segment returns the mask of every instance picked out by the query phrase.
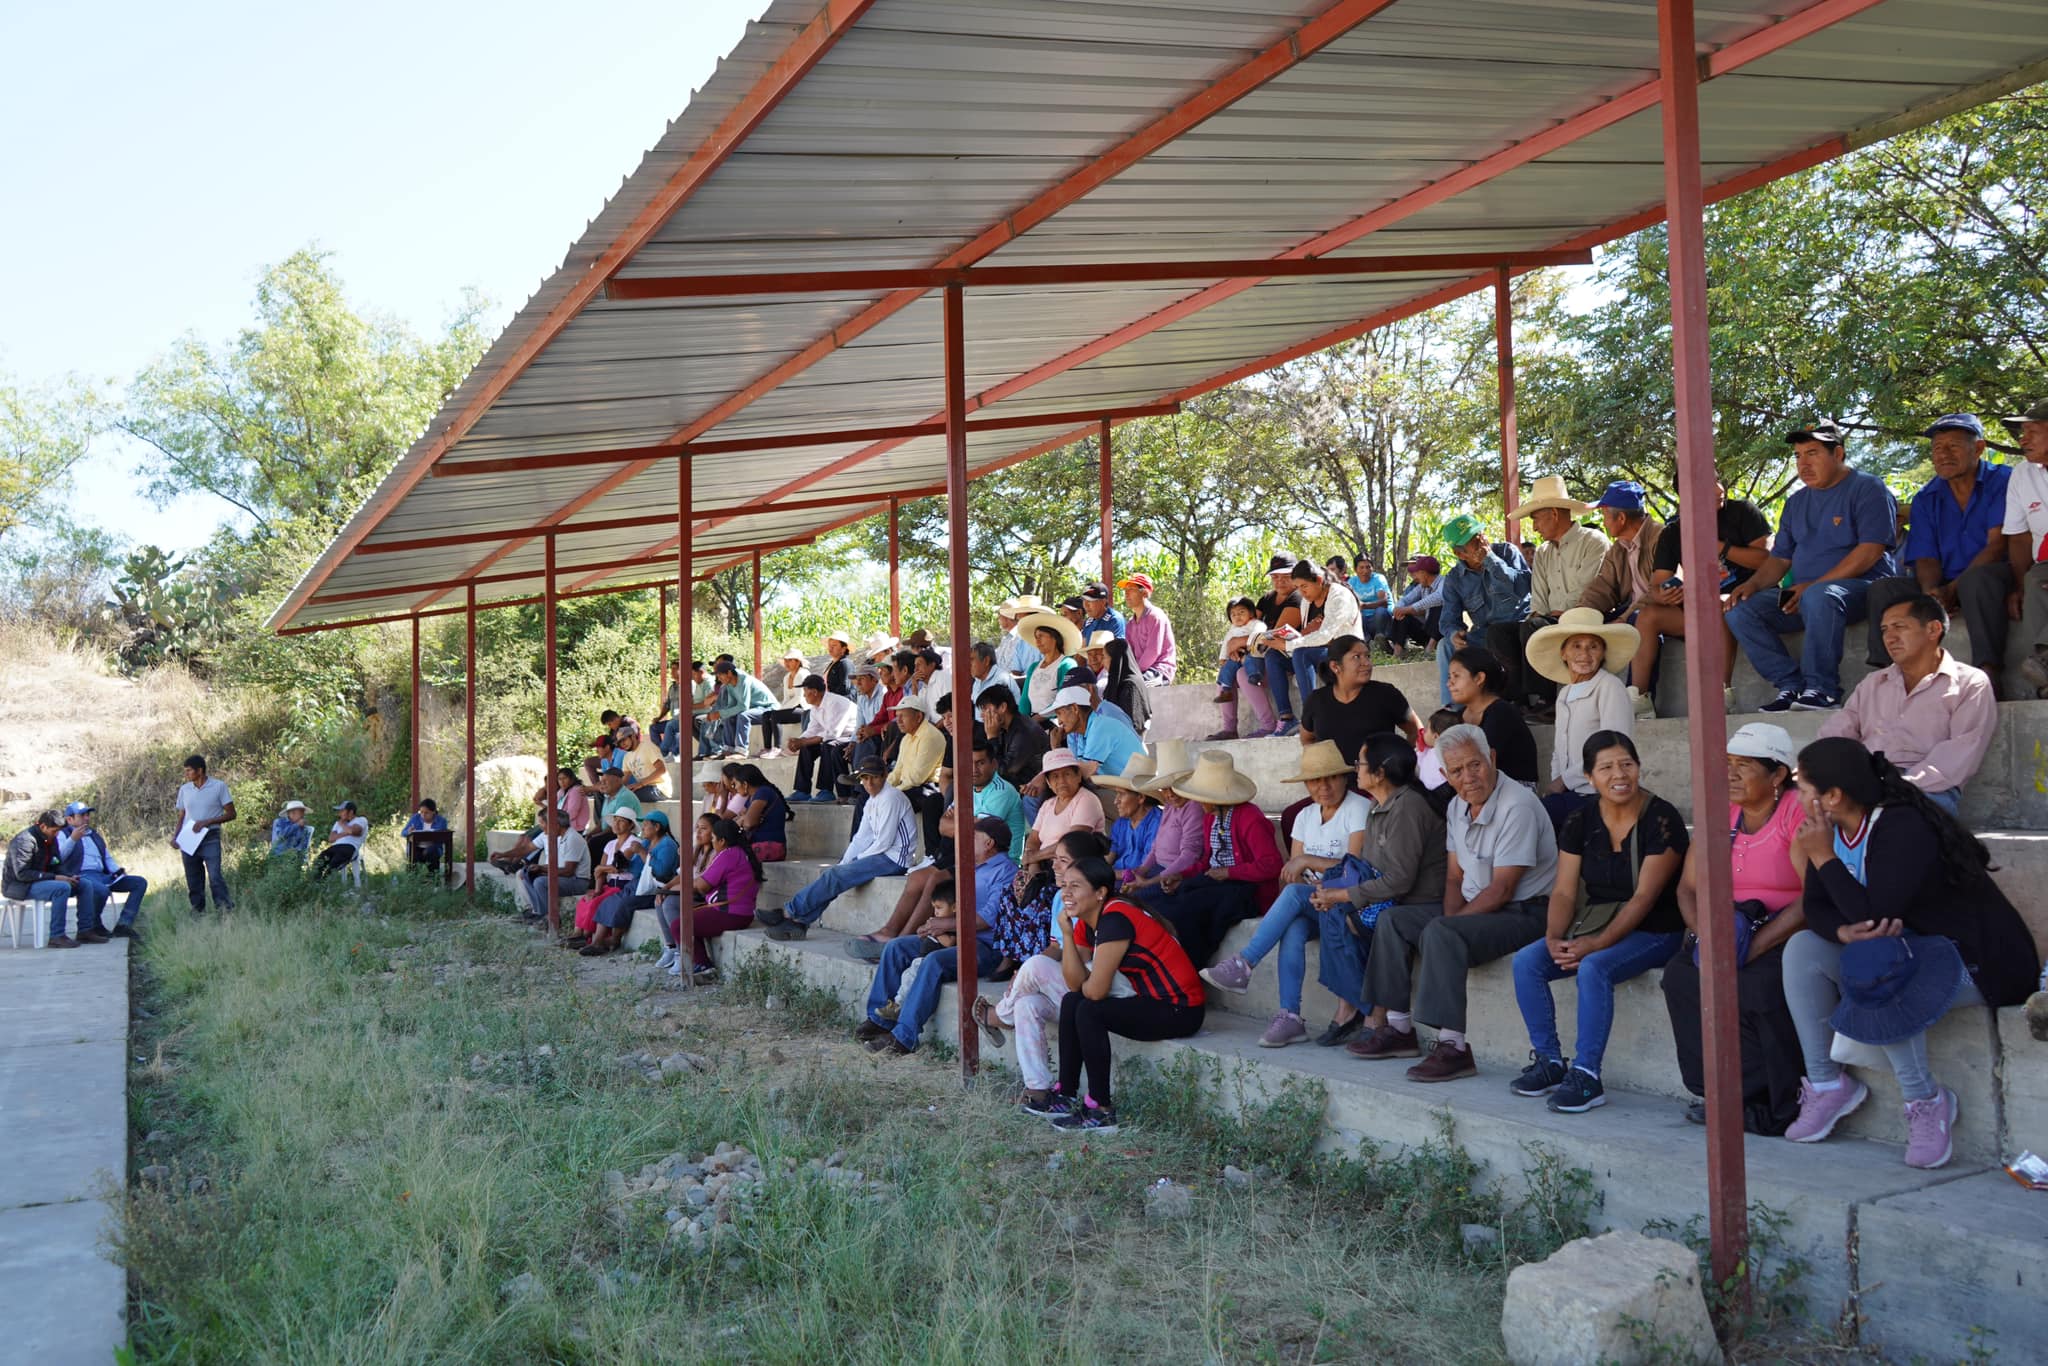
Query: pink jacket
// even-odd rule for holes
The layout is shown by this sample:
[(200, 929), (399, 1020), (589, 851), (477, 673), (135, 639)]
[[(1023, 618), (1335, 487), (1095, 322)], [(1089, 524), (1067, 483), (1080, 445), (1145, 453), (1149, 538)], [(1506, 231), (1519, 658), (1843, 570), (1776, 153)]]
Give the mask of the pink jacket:
[[(1273, 822), (1256, 805), (1245, 803), (1227, 809), (1237, 861), (1228, 871), (1228, 879), (1257, 883), (1257, 904), (1262, 914), (1277, 896), (1279, 876), (1285, 860), (1279, 846)], [(1209, 849), (1214, 819), (1204, 810), (1196, 865), (1185, 875), (1191, 878), (1204, 875), (1209, 867)]]

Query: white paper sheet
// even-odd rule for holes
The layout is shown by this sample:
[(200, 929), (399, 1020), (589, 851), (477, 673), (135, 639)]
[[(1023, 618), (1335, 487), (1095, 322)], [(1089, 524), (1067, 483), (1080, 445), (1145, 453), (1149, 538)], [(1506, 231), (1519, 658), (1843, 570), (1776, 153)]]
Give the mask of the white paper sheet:
[(194, 855), (208, 832), (197, 828), (193, 822), (187, 821), (182, 826), (176, 838), (177, 845), (182, 852), (188, 855)]

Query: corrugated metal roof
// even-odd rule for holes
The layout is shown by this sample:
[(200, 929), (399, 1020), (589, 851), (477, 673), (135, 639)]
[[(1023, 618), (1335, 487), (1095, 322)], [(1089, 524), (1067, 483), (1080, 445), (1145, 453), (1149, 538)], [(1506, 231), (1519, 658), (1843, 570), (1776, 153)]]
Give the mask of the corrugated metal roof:
[[(480, 602), (537, 594), (544, 556), (538, 539), (365, 553), (393, 542), (644, 516), (653, 526), (558, 534), (558, 569), (565, 588), (662, 578), (659, 566), (601, 567), (674, 551), (677, 509), (674, 460), (430, 478), (466, 461), (920, 423), (942, 413), (939, 297), (874, 292), (620, 302), (594, 292), (600, 272), (624, 277), (1298, 255), (1537, 251), (1600, 240), (1662, 202), (1655, 0), (1246, 0), (1207, 4), (1120, 0), (775, 0), (273, 617), (281, 628), (408, 612), (451, 601), (461, 589), (421, 588), (488, 575)], [(1967, 91), (1986, 97), (2048, 74), (2048, 5), (2028, 0), (1725, 0), (1700, 6), (1698, 34), (1715, 67), (1701, 92), (1703, 158), (1710, 183), (1766, 168)], [(1132, 406), (1198, 393), (1233, 374), (1479, 280), (1437, 272), (1372, 277), (973, 290), (966, 299), (968, 390), (977, 418)], [(693, 457), (697, 573), (755, 544), (798, 539), (944, 478), (944, 441), (921, 438)], [(1041, 198), (1308, 22), (1335, 10), (1359, 17), (1349, 30), (1075, 197)], [(974, 433), (969, 465), (987, 469), (1066, 434), (1029, 429)], [(841, 506), (706, 514), (794, 489), (805, 502), (843, 495)]]

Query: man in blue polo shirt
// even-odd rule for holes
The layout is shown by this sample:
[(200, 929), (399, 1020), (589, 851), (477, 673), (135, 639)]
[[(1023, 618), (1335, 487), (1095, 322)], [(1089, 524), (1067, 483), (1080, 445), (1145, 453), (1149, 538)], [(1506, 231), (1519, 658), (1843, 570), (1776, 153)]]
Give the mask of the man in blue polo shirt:
[[(1747, 581), (1728, 594), (1726, 623), (1754, 667), (1779, 690), (1761, 711), (1832, 710), (1841, 706), (1840, 664), (1846, 625), (1865, 616), (1871, 580), (1893, 574), (1897, 524), (1895, 500), (1879, 479), (1848, 467), (1840, 429), (1830, 421), (1788, 433), (1802, 487), (1788, 498), (1771, 552)], [(1780, 637), (1804, 631), (1801, 659), (1792, 660)], [(1789, 569), (1792, 586), (1777, 589)]]
[(1070, 685), (1057, 692), (1054, 702), (1056, 720), (1068, 746), (1083, 763), (1084, 776), (1120, 776), (1130, 759), (1143, 752), (1143, 742), (1131, 726), (1099, 710), (1092, 689)]
[[(1908, 534), (1899, 556), (1899, 574), (1872, 582), (1868, 607), (1869, 621), (1877, 624), (1889, 607), (1923, 593), (1936, 599), (1951, 616), (1961, 615), (1968, 631), (1970, 662), (1997, 681), (2008, 635), (2006, 600), (2014, 584), (2007, 560), (2003, 527), (2010, 467), (1984, 461), (1987, 445), (1979, 418), (1972, 414), (1948, 414), (1923, 432), (1930, 440), (1930, 459), (1936, 475), (1911, 499)], [(1891, 662), (1873, 625), (1869, 654), (1872, 669), (1887, 667)]]

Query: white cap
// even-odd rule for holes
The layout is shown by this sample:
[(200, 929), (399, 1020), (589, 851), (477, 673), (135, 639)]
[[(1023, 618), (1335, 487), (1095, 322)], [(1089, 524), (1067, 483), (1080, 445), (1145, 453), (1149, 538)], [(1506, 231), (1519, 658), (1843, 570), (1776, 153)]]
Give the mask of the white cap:
[(1055, 695), (1052, 705), (1053, 709), (1071, 705), (1090, 707), (1096, 706), (1096, 698), (1091, 689), (1078, 686), (1068, 686), (1060, 689)]
[(1790, 736), (1784, 728), (1770, 723), (1753, 722), (1745, 725), (1728, 737), (1726, 752), (1732, 756), (1748, 757), (1773, 761), (1789, 769), (1796, 767), (1796, 753)]
[(928, 703), (921, 696), (905, 696), (897, 704), (894, 710), (899, 713), (906, 711), (913, 711), (925, 716), (929, 717), (931, 713)]

